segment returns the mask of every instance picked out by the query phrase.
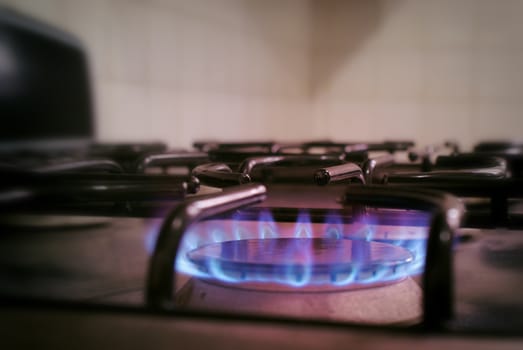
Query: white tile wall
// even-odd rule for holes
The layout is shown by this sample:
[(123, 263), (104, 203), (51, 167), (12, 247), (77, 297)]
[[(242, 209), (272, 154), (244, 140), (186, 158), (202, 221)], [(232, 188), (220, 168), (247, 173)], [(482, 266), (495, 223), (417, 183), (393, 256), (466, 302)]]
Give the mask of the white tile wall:
[[(343, 50), (347, 43), (330, 39), (338, 44), (329, 50), (338, 57), (330, 57), (325, 53), (314, 56), (312, 71), (334, 61), (336, 66), (329, 69), (337, 74), (319, 91), (314, 89), (311, 98), (313, 116), (320, 134), (325, 137), (341, 137), (341, 130), (350, 130), (349, 137), (357, 139), (369, 137), (383, 137), (390, 138), (409, 137), (421, 144), (436, 142), (446, 137), (459, 140), (466, 148), (481, 139), (509, 138), (523, 140), (523, 23), (523, 1), (457, 0), (430, 1), (408, 0), (371, 0), (358, 3), (366, 8), (357, 12), (365, 18), (359, 23), (359, 44), (350, 51)], [(321, 18), (315, 20), (322, 23), (341, 21), (351, 17), (355, 1), (316, 1), (314, 6), (322, 8), (317, 13)], [(361, 122), (360, 116), (372, 116)], [(378, 21), (374, 27), (366, 24)], [(343, 37), (343, 32), (336, 32), (337, 36)], [(322, 40), (321, 35), (314, 40)]]
[[(234, 139), (302, 138), (313, 131), (302, 126), (308, 124), (308, 109), (304, 107), (308, 102), (308, 4), (299, 0), (267, 1), (257, 0), (215, 0), (211, 1), (151, 0), (0, 0), (4, 3), (71, 31), (83, 40), (91, 56), (97, 115), (97, 134), (100, 139), (117, 141), (134, 140), (162, 140), (174, 147), (189, 147), (194, 140), (203, 138)], [(302, 124), (295, 128), (290, 126), (295, 122)]]
[(62, 27), (78, 35), (84, 42), (91, 57), (97, 112), (97, 134), (102, 140), (162, 140), (174, 147), (187, 147), (198, 138), (235, 139), (292, 139), (330, 138), (348, 140), (411, 138), (422, 144), (436, 142), (446, 137), (460, 140), (467, 147), (484, 138), (523, 138), (523, 132), (523, 0), (450, 0), (430, 1), (408, 0), (113, 0), (0, 0), (0, 1)]
[(419, 78), (421, 96), (427, 101), (438, 101), (447, 103), (470, 101), (472, 92), (473, 67), (476, 56), (469, 50), (456, 48), (451, 50), (435, 49), (428, 49), (424, 51), (421, 62), (422, 70), (422, 74)]

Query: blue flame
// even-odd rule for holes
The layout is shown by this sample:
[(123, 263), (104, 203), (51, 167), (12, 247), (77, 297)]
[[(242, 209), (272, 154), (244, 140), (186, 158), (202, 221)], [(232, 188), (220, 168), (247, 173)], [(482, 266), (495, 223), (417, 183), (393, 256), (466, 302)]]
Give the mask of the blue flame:
[(294, 233), (294, 237), (299, 238), (311, 238), (312, 236), (312, 229), (310, 217), (308, 212), (302, 210), (299, 214), (297, 220), (295, 229)]
[[(363, 217), (350, 224), (344, 223), (342, 216), (334, 212), (326, 214), (324, 223), (312, 223), (309, 212), (304, 210), (298, 213), (296, 223), (276, 222), (270, 211), (264, 210), (259, 213), (258, 220), (251, 221), (235, 217), (228, 220), (212, 220), (199, 222), (189, 228), (182, 239), (175, 265), (177, 272), (205, 279), (213, 279), (228, 283), (257, 282), (276, 283), (300, 288), (309, 285), (323, 285), (342, 286), (368, 284), (398, 280), (411, 275), (422, 273), (424, 268), (428, 231), (428, 218), (425, 225), (419, 224), (412, 226), (407, 222), (387, 226), (380, 223), (376, 216)], [(354, 264), (350, 269), (334, 269), (320, 275), (313, 272), (314, 258), (311, 247), (292, 245), (286, 253), (299, 262), (288, 266), (278, 272), (257, 270), (247, 272), (227, 269), (216, 259), (212, 259), (204, 266), (196, 264), (188, 258), (188, 253), (211, 244), (229, 241), (256, 239), (293, 238), (304, 238), (350, 239), (354, 246), (358, 247), (358, 242), (378, 242), (396, 246), (408, 250), (412, 256), (412, 261), (396, 265), (371, 266)], [(148, 251), (152, 253), (159, 227), (155, 225), (147, 235), (145, 244)], [(267, 246), (267, 256), (271, 254), (270, 246)], [(356, 249), (354, 254), (365, 254)]]
[(364, 235), (366, 240), (380, 242), (389, 244), (403, 248), (409, 251), (413, 257), (413, 261), (409, 264), (408, 275), (417, 275), (423, 273), (425, 263), (428, 232), (428, 227), (430, 223), (430, 215), (423, 212), (416, 212), (417, 226), (412, 226), (407, 219), (407, 216), (397, 215), (398, 221), (395, 227), (385, 227), (379, 224), (376, 216), (365, 217), (358, 219), (364, 224), (363, 231), (358, 235)]
[(149, 228), (145, 236), (145, 245), (146, 251), (150, 254), (152, 254), (154, 250), (161, 225), (158, 221), (152, 221), (148, 223)]
[(336, 213), (330, 213), (326, 216), (326, 220), (325, 237), (327, 238), (338, 239), (342, 238), (344, 234), (343, 228), (343, 222), (341, 216)]
[(258, 231), (260, 234), (260, 238), (264, 239), (265, 238), (275, 238), (279, 236), (277, 226), (271, 212), (267, 208), (260, 213), (258, 223)]

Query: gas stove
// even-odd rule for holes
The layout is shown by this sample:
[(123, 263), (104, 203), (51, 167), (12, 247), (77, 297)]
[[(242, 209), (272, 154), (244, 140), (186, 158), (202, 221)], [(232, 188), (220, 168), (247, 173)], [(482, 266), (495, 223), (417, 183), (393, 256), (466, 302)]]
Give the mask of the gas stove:
[(206, 140), (194, 142), (192, 149), (171, 149), (161, 142), (103, 143), (95, 140), (87, 62), (80, 42), (72, 35), (16, 12), (0, 8), (0, 28), (5, 57), (17, 57), (15, 68), (2, 76), (6, 81), (0, 97), (0, 111), (8, 119), (0, 133), (0, 263), (1, 343), (13, 347), (144, 347), (171, 348), (177, 346), (209, 348), (328, 348), (332, 347), (389, 348), (520, 348), (523, 325), (522, 280), (523, 226), (522, 173), (523, 145), (509, 142), (483, 142), (464, 152), (455, 141), (426, 146), (406, 140), (375, 140), (371, 142), (316, 140), (305, 142)]
[[(287, 327), (316, 327), (354, 332), (390, 332), (408, 343), (409, 335), (438, 334), (475, 343), (478, 337), (519, 343), (518, 337), (523, 326), (523, 305), (517, 291), (523, 286), (521, 275), (521, 201), (522, 189), (516, 144), (508, 148), (487, 142), (466, 153), (452, 143), (420, 149), (410, 142), (354, 143), (323, 141), (306, 143), (242, 143), (196, 142), (193, 150), (152, 149), (144, 145), (98, 145), (78, 155), (58, 158), (53, 154), (35, 159), (5, 156), (2, 171), (1, 301), (18, 323), (27, 322), (16, 314), (59, 314), (58, 319), (103, 317), (156, 318), (192, 323), (248, 322), (249, 327), (264, 329), (267, 323)], [(127, 149), (125, 162), (117, 152)], [(96, 162), (91, 156), (91, 149), (97, 149)]]

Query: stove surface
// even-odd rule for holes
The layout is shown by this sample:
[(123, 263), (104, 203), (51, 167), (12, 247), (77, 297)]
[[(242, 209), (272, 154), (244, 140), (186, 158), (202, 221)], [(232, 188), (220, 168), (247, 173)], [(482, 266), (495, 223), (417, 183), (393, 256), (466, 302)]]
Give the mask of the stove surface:
[(80, 349), (112, 349), (116, 348), (139, 349), (147, 348), (154, 344), (155, 349), (172, 349), (173, 346), (195, 349), (225, 349), (238, 348), (261, 349), (335, 349), (351, 347), (357, 344), (358, 349), (453, 349), (466, 350), (497, 349), (504, 350), (521, 349), (522, 338), (502, 338), (483, 335), (450, 335), (440, 333), (406, 332), (296, 324), (255, 322), (257, 321), (168, 317), (149, 314), (93, 311), (49, 308), (8, 307), (3, 310), (0, 320), (2, 335), (0, 342), (3, 346), (34, 347), (46, 349), (73, 347)]
[[(488, 167), (488, 180), (477, 173), (475, 158), (467, 157), (465, 169), (456, 170), (454, 160), (443, 158), (429, 170), (422, 161), (394, 163), (387, 156), (384, 162), (349, 153), (353, 160), (292, 154), (274, 157), (273, 144), (268, 148), (253, 150), (263, 158), (240, 165), (237, 160), (252, 155), (253, 147), (245, 154), (209, 145), (205, 155), (188, 152), (149, 154), (136, 166), (136, 152), (127, 156), (124, 167), (108, 176), (116, 167), (111, 163), (81, 163), (73, 172), (69, 167), (26, 169), (21, 173), (5, 172), (1, 175), (34, 193), (37, 197), (25, 198), (11, 207), (11, 201), (1, 201), (0, 298), (8, 311), (0, 319), (14, 330), (6, 341), (53, 346), (55, 340), (45, 335), (67, 325), (71, 335), (81, 340), (93, 335), (85, 344), (105, 346), (111, 342), (127, 343), (122, 334), (130, 332), (142, 332), (134, 344), (143, 344), (155, 335), (159, 347), (167, 346), (176, 334), (177, 340), (191, 346), (206, 346), (218, 341), (220, 346), (234, 343), (254, 346), (264, 338), (271, 337), (274, 347), (334, 347), (356, 341), (370, 349), (387, 344), (391, 347), (448, 347), (482, 348), (491, 346), (512, 348), (522, 344), (519, 335), (523, 329), (523, 303), (518, 293), (523, 287), (522, 260), (523, 232), (518, 229), (521, 204), (521, 191), (518, 179), (498, 180), (500, 162), (479, 165)], [(179, 311), (169, 316), (163, 311), (153, 310), (147, 302), (151, 255), (166, 215), (185, 203), (227, 192), (229, 187), (257, 179), (266, 184), (267, 198), (241, 211), (245, 223), (256, 213), (271, 211), (285, 235), (273, 237), (275, 228), (264, 217), (257, 216), (245, 230), (257, 233), (243, 238), (251, 242), (260, 242), (259, 232), (268, 235), (246, 255), (240, 243), (227, 236), (184, 252), (201, 271), (219, 265), (244, 278), (268, 268), (274, 274), (289, 258), (297, 267), (303, 257), (267, 252), (264, 248), (271, 239), (280, 242), (295, 237), (295, 226), (301, 226), (301, 240), (312, 242), (318, 239), (308, 235), (296, 213), (307, 212), (312, 221), (313, 232), (342, 240), (335, 252), (321, 250), (312, 266), (313, 275), (335, 281), (354, 267), (350, 254), (343, 254), (344, 260), (331, 259), (337, 250), (351, 250), (357, 239), (365, 239), (371, 220), (355, 228), (346, 223), (334, 222), (317, 224), (318, 219), (339, 211), (350, 217), (364, 214), (370, 217), (384, 217), (386, 222), (371, 230), (375, 244), (394, 249), (377, 260), (407, 263), (417, 254), (407, 253), (413, 242), (427, 240), (427, 233), (419, 229), (428, 222), (417, 211), (407, 211), (398, 217), (398, 210), (352, 208), (346, 212), (343, 193), (352, 186), (366, 186), (370, 183), (389, 188), (417, 188), (421, 182), (462, 195), (468, 211), (465, 222), (457, 232), (452, 250), (453, 264), (454, 318), (435, 334), (423, 332), (416, 326), (422, 318), (423, 285), (421, 276), (416, 275), (360, 288), (343, 288), (330, 294), (325, 291), (281, 290), (281, 285), (267, 299), (267, 286), (237, 285), (197, 278), (192, 274), (176, 273), (175, 303)], [(218, 215), (214, 222), (210, 219), (199, 237), (218, 234), (217, 227), (232, 233), (237, 225), (232, 221), (216, 226), (216, 222), (225, 219)], [(40, 325), (39, 331), (31, 332), (31, 340), (24, 340), (20, 330), (30, 324)], [(189, 173), (173, 175), (170, 166), (189, 168)], [(371, 264), (362, 270), (372, 279), (374, 259), (364, 260)], [(406, 238), (409, 243), (396, 249), (387, 244)], [(103, 325), (115, 330), (110, 337), (102, 337)], [(228, 162), (196, 169), (210, 160)], [(515, 197), (504, 203), (503, 199), (512, 189)], [(187, 183), (195, 183), (197, 192), (188, 191)], [(319, 168), (322, 174), (321, 183), (314, 183)], [(104, 194), (102, 181), (112, 181)], [(353, 325), (378, 325), (376, 330)], [(291, 144), (279, 149), (295, 152)], [(332, 146), (329, 152), (338, 152), (340, 145)], [(333, 274), (327, 267), (341, 268)], [(463, 176), (473, 176), (469, 185)], [(167, 189), (170, 196), (160, 196)], [(393, 230), (399, 224), (403, 231)], [(398, 327), (389, 330), (382, 325)], [(247, 169), (253, 173), (240, 173)]]
[[(13, 74), (13, 86), (23, 87), (21, 94), (6, 94), (0, 107), (11, 123), (1, 130), (0, 151), (0, 342), (6, 348), (106, 347), (145, 348), (187, 347), (224, 348), (327, 348), (331, 347), (461, 349), (522, 348), (523, 320), (522, 278), (523, 241), (523, 143), (483, 141), (466, 153), (454, 141), (420, 147), (408, 140), (384, 140), (377, 142), (314, 140), (305, 142), (197, 140), (190, 150), (169, 149), (163, 142), (129, 143), (99, 143), (92, 141), (94, 124), (85, 51), (73, 35), (16, 12), (0, 8), (0, 28), (6, 52), (34, 74)], [(252, 225), (244, 228), (228, 216), (232, 212)], [(203, 222), (204, 229), (194, 229)]]

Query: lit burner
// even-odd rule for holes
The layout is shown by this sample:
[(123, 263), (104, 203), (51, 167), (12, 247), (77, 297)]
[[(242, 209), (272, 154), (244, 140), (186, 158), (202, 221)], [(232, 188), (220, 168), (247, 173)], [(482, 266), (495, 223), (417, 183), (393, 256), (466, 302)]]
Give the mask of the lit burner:
[[(419, 274), (423, 273), (426, 254), (428, 217), (417, 211), (368, 212), (363, 216), (355, 218), (333, 211), (320, 214), (302, 209), (290, 216), (279, 215), (276, 220), (268, 209), (250, 212), (238, 212), (230, 217), (202, 220), (190, 226), (184, 233), (180, 242), (176, 260), (175, 304), (178, 308), (310, 319), (320, 319), (369, 324), (413, 324), (419, 322), (422, 312), (422, 293)], [(148, 247), (152, 252), (155, 236), (148, 236)]]
[[(413, 324), (419, 322), (421, 315), (421, 288), (416, 280), (409, 277), (415, 264), (414, 254), (404, 247), (387, 243), (340, 237), (302, 237), (300, 232), (306, 227), (308, 234), (331, 234), (332, 225), (298, 224), (291, 236), (282, 223), (272, 227), (274, 231), (264, 230), (264, 236), (278, 232), (277, 238), (243, 238), (236, 240), (224, 240), (213, 243), (201, 243), (194, 248), (187, 250), (180, 258), (178, 267), (185, 267), (192, 277), (185, 281), (176, 292), (175, 303), (179, 308), (290, 317), (295, 318), (335, 320), (365, 324)], [(210, 236), (218, 237), (228, 230), (224, 227), (219, 228), (215, 222), (205, 225), (207, 229), (215, 227)], [(240, 236), (245, 237), (251, 232), (248, 228), (256, 227), (256, 223), (243, 222)], [(191, 231), (196, 237), (199, 230)]]
[(260, 290), (284, 290), (281, 285), (291, 285), (310, 291), (343, 289), (344, 290), (386, 284), (399, 281), (407, 276), (408, 265), (413, 261), (413, 256), (407, 249), (389, 244), (359, 240), (328, 238), (293, 238), (244, 239), (207, 244), (187, 252), (187, 258), (212, 280), (230, 283), (235, 282), (234, 286)]
[[(342, 216), (331, 213), (323, 218), (323, 222), (312, 221), (309, 212), (303, 211), (297, 214), (295, 221), (276, 221), (269, 211), (263, 210), (248, 218), (236, 216), (223, 220), (207, 220), (198, 222), (186, 231), (180, 244), (175, 267), (178, 273), (214, 283), (240, 288), (269, 291), (274, 290), (298, 289), (304, 291), (348, 290), (375, 287), (398, 282), (412, 275), (418, 275), (423, 272), (426, 249), (427, 228), (423, 220), (413, 223), (402, 219), (399, 225), (384, 225), (369, 217), (346, 223)], [(154, 237), (149, 237), (149, 246), (153, 247)]]
[[(444, 254), (450, 254), (450, 241), (428, 239), (430, 234), (437, 238), (452, 231), (455, 225), (442, 215), (461, 205), (456, 199), (436, 192), (405, 191), (392, 187), (351, 187), (338, 208), (324, 208), (280, 207), (271, 202), (269, 207), (254, 206), (248, 207), (244, 197), (258, 199), (256, 190), (266, 189), (258, 185), (242, 185), (221, 194), (193, 201), (179, 207), (163, 222), (151, 262), (147, 301), (154, 307), (190, 310), (216, 311), (231, 314), (269, 315), (305, 319), (328, 320), (374, 324), (411, 324), (419, 322), (422, 316), (428, 319), (447, 315), (447, 285), (431, 284), (423, 291), (420, 284), (439, 272), (447, 281), (447, 265), (434, 264), (427, 252), (440, 251)], [(429, 297), (445, 308), (442, 313), (429, 308)], [(434, 265), (429, 269), (425, 269), (425, 260)], [(350, 200), (355, 206), (344, 206)]]

